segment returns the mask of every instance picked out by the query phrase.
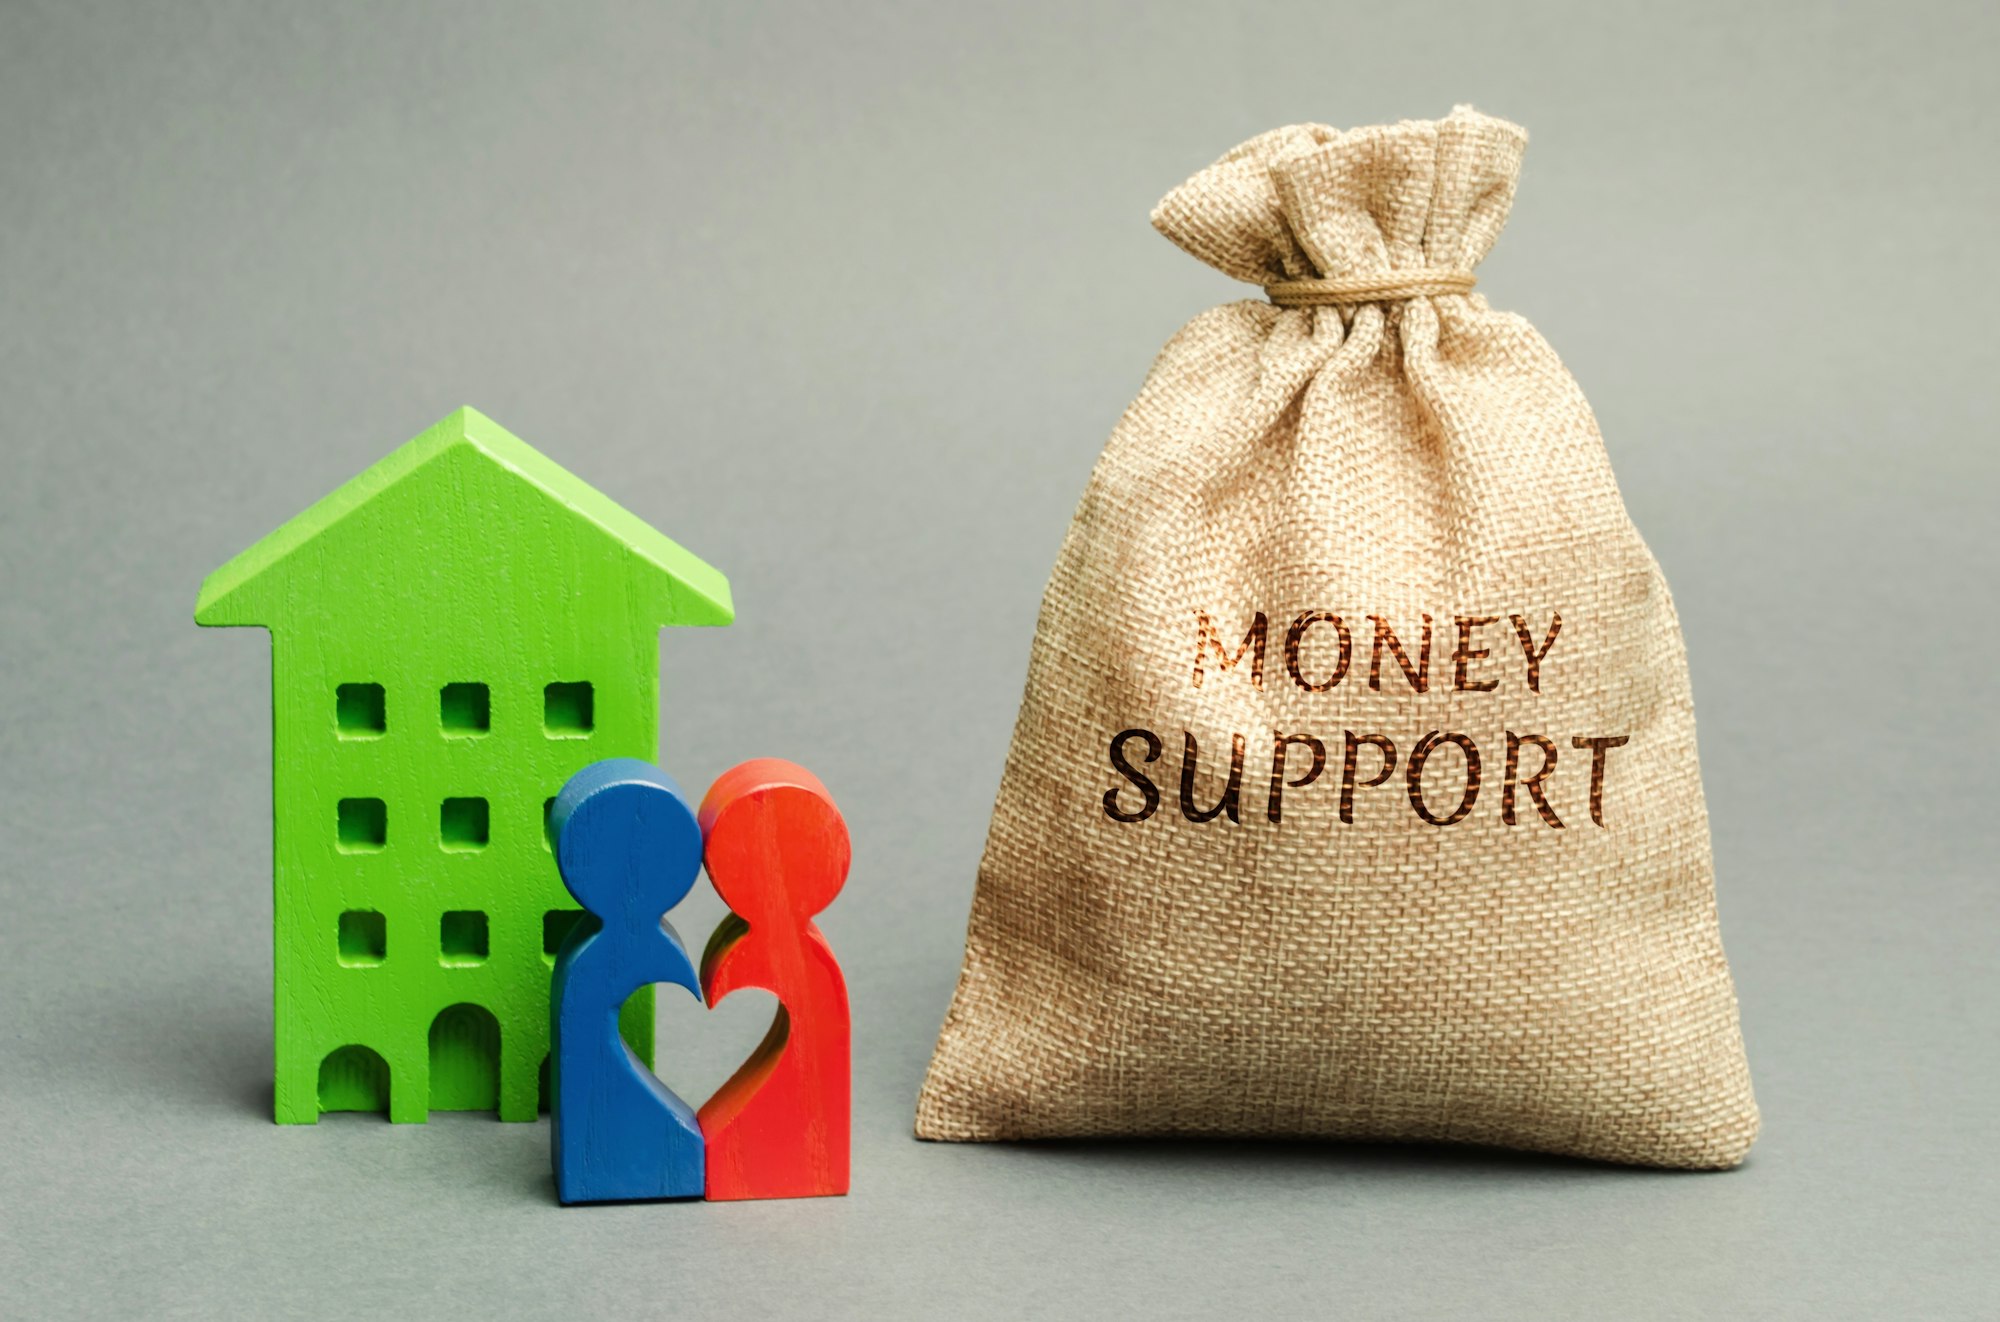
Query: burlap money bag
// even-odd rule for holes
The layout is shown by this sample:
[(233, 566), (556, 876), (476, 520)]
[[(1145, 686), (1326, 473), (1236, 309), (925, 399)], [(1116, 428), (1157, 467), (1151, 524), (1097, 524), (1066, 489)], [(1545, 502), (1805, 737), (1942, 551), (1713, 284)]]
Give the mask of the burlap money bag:
[(918, 1105), (919, 1136), (955, 1140), (1124, 1135), (1324, 1136), (1472, 1142), (1668, 1167), (1732, 1167), (1759, 1126), (1717, 919), (1684, 647), (1665, 581), (1625, 511), (1591, 410), (1557, 356), (1529, 324), (1469, 291), (1508, 214), (1526, 134), (1462, 107), (1446, 119), (1343, 132), (1306, 124), (1255, 137), (1165, 197), (1153, 224), (1191, 254), (1267, 294), (1201, 314), (1167, 344), (1095, 468), (1048, 584), (973, 904), (964, 965)]

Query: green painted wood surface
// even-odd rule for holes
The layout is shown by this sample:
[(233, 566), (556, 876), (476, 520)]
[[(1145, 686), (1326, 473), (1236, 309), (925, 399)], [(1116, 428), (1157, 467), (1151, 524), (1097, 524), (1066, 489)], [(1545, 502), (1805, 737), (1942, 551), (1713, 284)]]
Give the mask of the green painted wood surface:
[[(534, 1119), (548, 1044), (548, 989), (553, 957), (576, 907), (562, 886), (545, 837), (544, 807), (576, 769), (611, 756), (658, 760), (658, 628), (729, 623), (734, 612), (724, 576), (472, 409), (460, 409), (208, 576), (195, 609), (200, 625), (265, 625), (272, 634), (276, 1119), (305, 1124), (331, 1109), (387, 1109), (393, 1121), (422, 1122), (430, 1109), (495, 1109), (504, 1120)], [(629, 1002), (622, 1022), (635, 1049), (651, 1064), (653, 1009), (650, 991)]]

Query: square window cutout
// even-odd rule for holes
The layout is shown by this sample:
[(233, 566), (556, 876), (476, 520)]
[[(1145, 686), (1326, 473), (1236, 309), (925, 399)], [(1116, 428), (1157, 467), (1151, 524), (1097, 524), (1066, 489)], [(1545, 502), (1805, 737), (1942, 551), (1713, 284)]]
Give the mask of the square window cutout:
[(489, 807), (487, 799), (476, 797), (460, 797), (443, 799), (440, 814), (440, 838), (443, 849), (460, 851), (482, 849), (489, 843)]
[(337, 934), (337, 956), (340, 964), (352, 967), (367, 967), (381, 964), (386, 956), (386, 926), (384, 916), (377, 911), (347, 910), (339, 916)]
[(489, 954), (488, 916), (482, 911), (462, 910), (443, 912), (440, 925), (440, 963), (447, 966), (469, 966), (484, 963)]
[(545, 688), (545, 732), (551, 737), (586, 737), (594, 729), (594, 698), (592, 685), (587, 681), (550, 683)]
[(379, 738), (386, 730), (385, 699), (383, 686), (373, 683), (344, 683), (336, 687), (336, 728), (341, 738)]
[(552, 821), (554, 798), (550, 797), (544, 800), (542, 814), (542, 842), (545, 849), (553, 852), (554, 842), (553, 822)]
[(440, 693), (440, 723), (445, 735), (456, 737), (477, 737), (490, 732), (491, 725), (489, 688), (482, 682), (455, 682), (444, 686)]
[(344, 852), (372, 852), (382, 849), (386, 843), (386, 805), (380, 798), (342, 798), (337, 803), (337, 847)]
[(543, 924), (543, 958), (546, 963), (553, 964), (564, 943), (574, 929), (586, 921), (590, 926), (587, 930), (594, 930), (599, 924), (596, 918), (579, 909), (564, 909), (545, 912)]

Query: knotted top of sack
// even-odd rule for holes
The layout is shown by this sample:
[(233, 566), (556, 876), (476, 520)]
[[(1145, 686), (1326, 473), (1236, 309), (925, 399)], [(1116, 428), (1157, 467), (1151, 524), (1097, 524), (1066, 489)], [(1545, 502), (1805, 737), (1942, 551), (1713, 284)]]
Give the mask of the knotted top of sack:
[(1269, 131), (1239, 146), (1168, 194), (1152, 212), (1153, 226), (1187, 252), (1237, 279), (1266, 286), (1275, 301), (1292, 304), (1353, 303), (1469, 290), (1473, 269), (1492, 247), (1509, 212), (1527, 136), (1523, 128), (1461, 106), (1444, 119), (1340, 131), (1312, 123)]

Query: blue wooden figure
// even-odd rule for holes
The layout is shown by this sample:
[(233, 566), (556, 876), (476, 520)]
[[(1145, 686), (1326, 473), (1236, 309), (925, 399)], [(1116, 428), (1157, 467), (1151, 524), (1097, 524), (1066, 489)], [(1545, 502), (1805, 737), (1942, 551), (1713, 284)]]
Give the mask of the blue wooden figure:
[(704, 1194), (704, 1144), (694, 1112), (641, 1062), (618, 1035), (620, 1009), (634, 990), (651, 983), (675, 983), (701, 998), (696, 970), (678, 936), (662, 915), (687, 895), (701, 869), (703, 844), (697, 816), (675, 783), (655, 766), (629, 758), (595, 762), (571, 777), (555, 800), (551, 817), (557, 860), (565, 886), (601, 926), (580, 921), (558, 953), (551, 991), (551, 1112), (555, 1181), (561, 1203), (696, 1198)]

